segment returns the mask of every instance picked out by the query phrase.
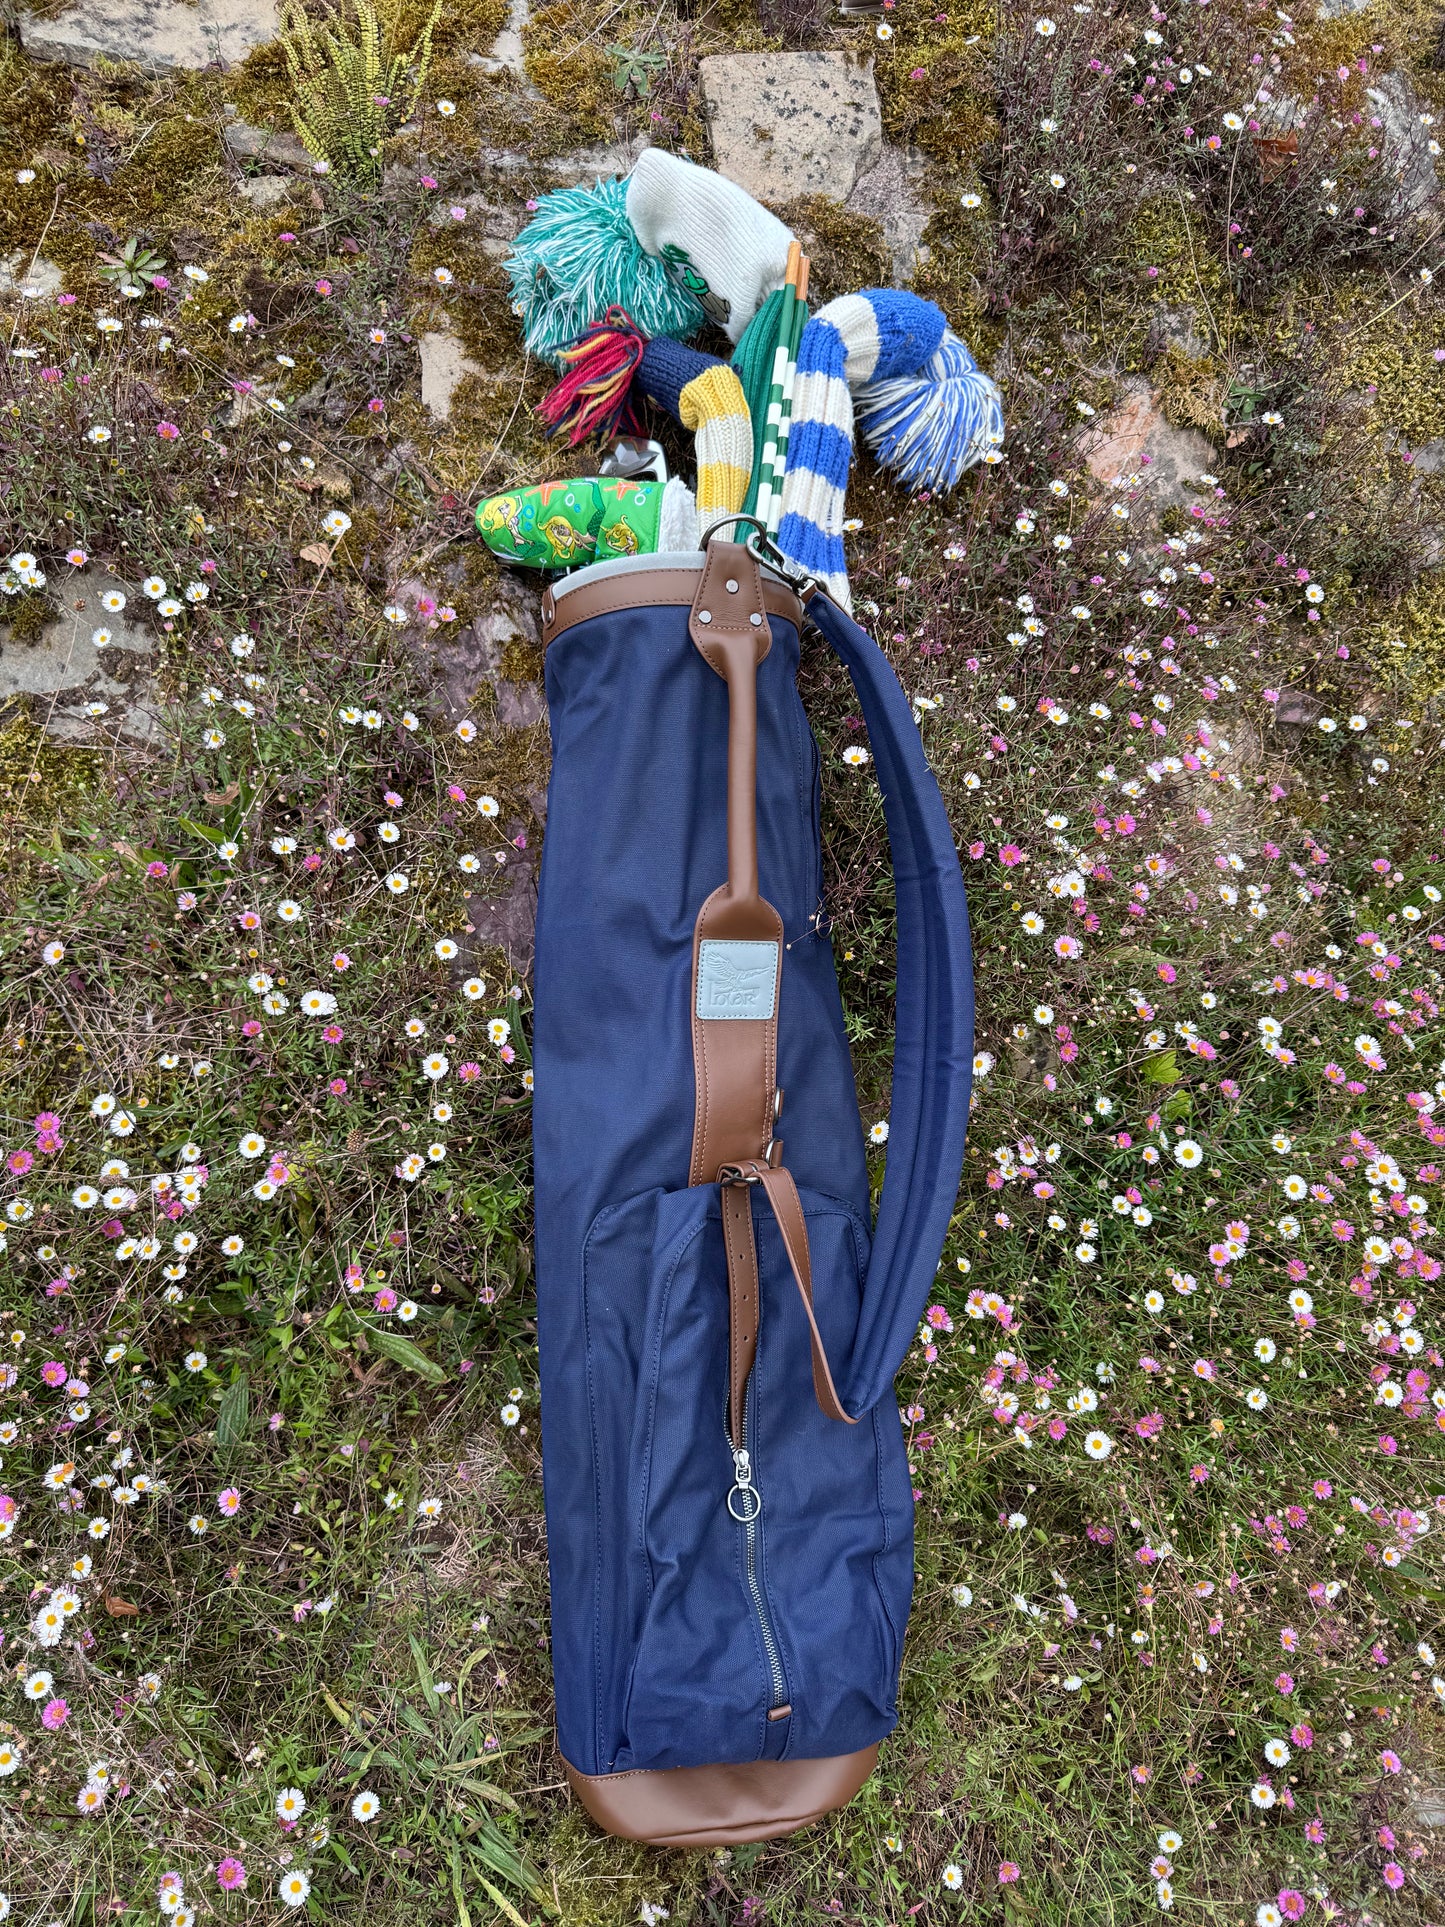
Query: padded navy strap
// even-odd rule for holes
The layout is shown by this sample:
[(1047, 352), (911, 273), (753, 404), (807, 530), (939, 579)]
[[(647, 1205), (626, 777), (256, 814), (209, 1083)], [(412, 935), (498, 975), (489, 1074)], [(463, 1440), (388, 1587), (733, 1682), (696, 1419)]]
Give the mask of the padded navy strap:
[(807, 600), (808, 614), (848, 669), (867, 728), (885, 812), (896, 884), (896, 1030), (885, 1177), (854, 1346), (838, 1383), (848, 1411), (861, 1414), (888, 1393), (930, 1296), (962, 1173), (973, 1058), (973, 984), (965, 892), (951, 827), (907, 697), (879, 646), (820, 591)]

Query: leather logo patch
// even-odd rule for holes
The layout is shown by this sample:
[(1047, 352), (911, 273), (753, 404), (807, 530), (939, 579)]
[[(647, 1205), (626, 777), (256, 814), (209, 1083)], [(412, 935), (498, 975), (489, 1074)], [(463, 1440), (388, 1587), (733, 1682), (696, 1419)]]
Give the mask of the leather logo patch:
[(778, 944), (771, 941), (705, 939), (700, 943), (697, 979), (697, 1017), (704, 1019), (738, 1019), (767, 1020), (773, 1017), (778, 963)]

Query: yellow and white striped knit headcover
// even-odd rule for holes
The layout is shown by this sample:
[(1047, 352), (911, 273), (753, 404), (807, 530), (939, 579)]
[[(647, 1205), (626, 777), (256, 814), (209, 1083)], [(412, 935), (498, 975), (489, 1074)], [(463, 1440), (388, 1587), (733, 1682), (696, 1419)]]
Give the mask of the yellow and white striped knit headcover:
[(694, 432), (697, 467), (697, 508), (702, 517), (740, 511), (752, 476), (753, 436), (750, 414), (741, 383), (731, 367), (721, 363), (692, 378), (679, 392), (679, 414), (683, 426)]

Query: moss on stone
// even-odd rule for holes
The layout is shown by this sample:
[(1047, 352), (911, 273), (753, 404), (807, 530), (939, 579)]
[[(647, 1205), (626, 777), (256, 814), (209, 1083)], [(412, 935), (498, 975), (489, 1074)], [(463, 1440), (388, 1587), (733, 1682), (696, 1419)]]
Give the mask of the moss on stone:
[(46, 592), (27, 592), (9, 601), (0, 613), (8, 624), (10, 641), (22, 645), (38, 641), (46, 627), (58, 619), (60, 611), (52, 597)]
[(222, 151), (214, 119), (183, 112), (160, 121), (153, 134), (140, 143), (132, 158), (113, 175), (110, 188), (131, 219), (157, 224), (160, 233), (167, 231), (181, 198), (207, 183), (206, 177), (221, 174)]
[(543, 679), (544, 653), (540, 646), (518, 633), (508, 640), (501, 653), (499, 667), (502, 677), (515, 684), (538, 683)]
[(1223, 265), (1204, 232), (1202, 222), (1194, 209), (1178, 195), (1158, 194), (1144, 198), (1131, 224), (1126, 243), (1126, 257), (1152, 296), (1169, 304), (1202, 303), (1208, 309), (1229, 298), (1228, 277)]
[(1378, 284), (1361, 276), (1335, 294), (1333, 316), (1337, 332), (1336, 366), (1343, 385), (1373, 394), (1377, 419), (1413, 449), (1445, 434), (1445, 364), (1434, 361), (1435, 336), (1421, 329), (1421, 315), (1415, 298), (1402, 305), (1384, 304)]
[(622, 45), (636, 44), (646, 23), (640, 14), (634, 18), (632, 10), (603, 4), (603, 0), (554, 0), (532, 12), (522, 32), (527, 77), (546, 99), (568, 116), (580, 140), (603, 140), (616, 131), (620, 97), (603, 43)]
[(865, 287), (889, 284), (892, 279), (890, 255), (879, 223), (870, 217), (852, 212), (822, 195), (799, 199), (778, 209), (781, 217), (797, 236), (810, 262), (808, 304), (813, 313), (829, 299)]
[(1216, 432), (1220, 429), (1228, 380), (1227, 371), (1213, 356), (1193, 357), (1176, 345), (1171, 345), (1152, 371), (1162, 413), (1174, 425)]
[(1417, 704), (1436, 703), (1445, 684), (1445, 573), (1435, 570), (1403, 596), (1391, 609), (1370, 611), (1352, 636), (1352, 650), (1363, 666), (1383, 682), (1400, 686)]
[(7, 881), (12, 889), (20, 886), (14, 870), (18, 845), (13, 833), (22, 824), (51, 824), (65, 814), (64, 804), (89, 789), (103, 761), (97, 751), (56, 744), (33, 717), (27, 702), (21, 700), (0, 711), (0, 808), (13, 835), (6, 841), (11, 871)]
[(1324, 17), (1322, 11), (1313, 18), (1294, 20), (1292, 27), (1297, 49), (1291, 58), (1291, 70), (1298, 75), (1327, 73), (1342, 66), (1354, 67), (1361, 58), (1367, 62), (1370, 77), (1356, 74), (1355, 85), (1344, 103), (1354, 110), (1370, 79), (1394, 66), (1392, 43), (1408, 46), (1412, 37), (1408, 32), (1402, 40), (1400, 10), (1382, 0), (1370, 0), (1362, 9)]
[[(487, 54), (508, 19), (508, 0), (445, 0), (432, 30), (433, 59), (459, 52)], [(431, 0), (380, 0), (378, 11), (395, 45), (405, 48), (415, 45), (433, 12)]]

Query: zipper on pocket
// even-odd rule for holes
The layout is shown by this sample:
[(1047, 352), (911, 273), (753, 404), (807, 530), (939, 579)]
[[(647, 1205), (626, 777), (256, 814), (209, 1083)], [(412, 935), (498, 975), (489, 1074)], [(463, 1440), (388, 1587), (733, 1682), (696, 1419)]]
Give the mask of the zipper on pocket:
[(769, 1616), (759, 1571), (760, 1521), (763, 1505), (762, 1495), (754, 1481), (750, 1454), (746, 1444), (746, 1405), (741, 1434), (738, 1444), (731, 1446), (736, 1480), (727, 1495), (727, 1510), (743, 1527), (745, 1576), (761, 1637), (770, 1677), (771, 1704), (767, 1716), (769, 1722), (774, 1723), (790, 1716), (791, 1711), (780, 1654)]

